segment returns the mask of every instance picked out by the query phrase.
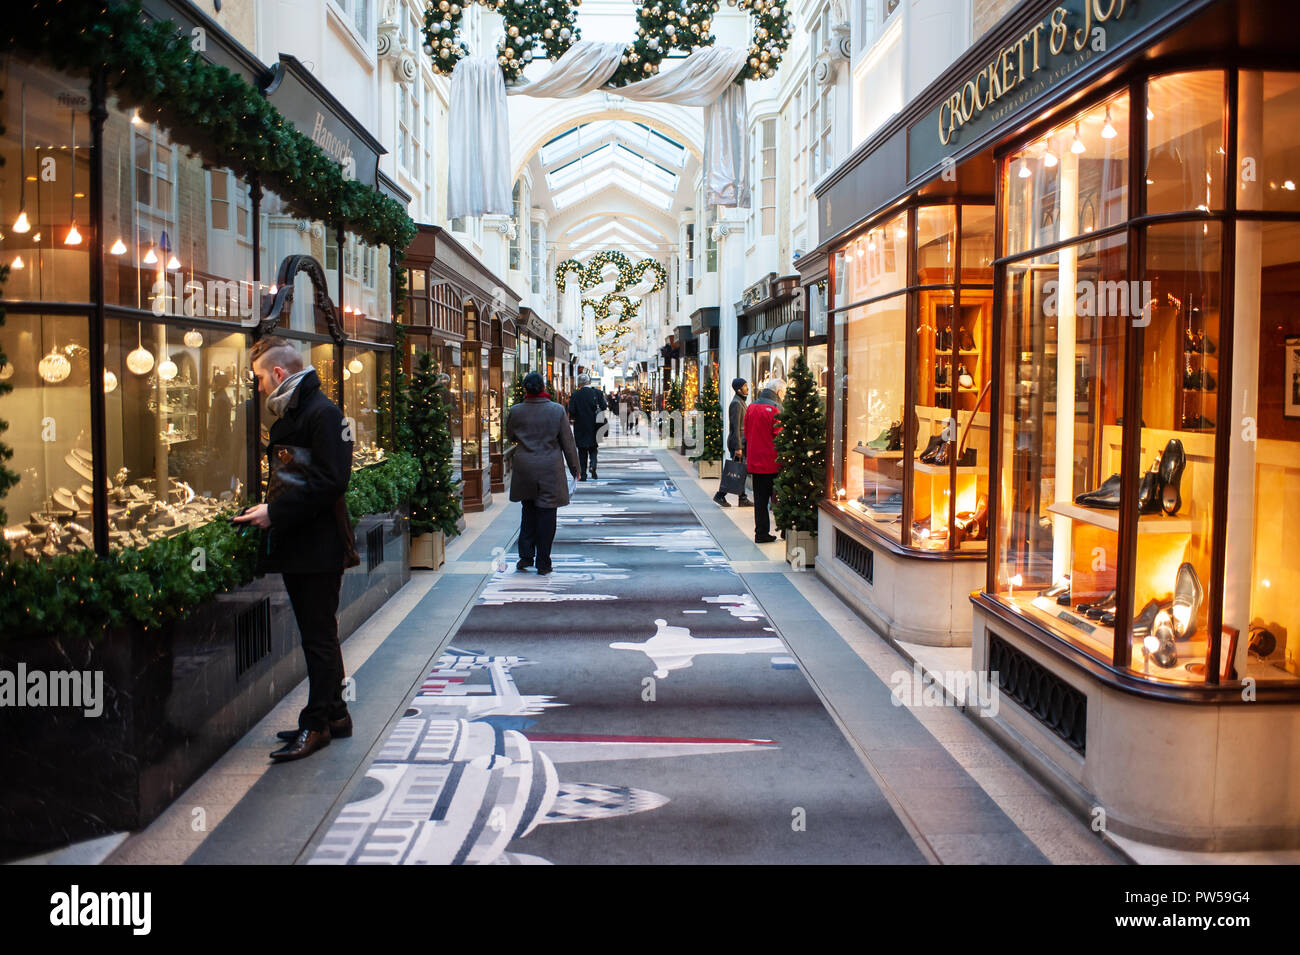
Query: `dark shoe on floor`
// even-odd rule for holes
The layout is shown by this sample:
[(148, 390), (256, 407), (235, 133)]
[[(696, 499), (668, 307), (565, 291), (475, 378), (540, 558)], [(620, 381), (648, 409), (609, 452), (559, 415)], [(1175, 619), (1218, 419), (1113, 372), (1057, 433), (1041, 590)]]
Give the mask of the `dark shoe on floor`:
[[(350, 738), (353, 733), (353, 723), (350, 714), (341, 719), (329, 721), (329, 734), (331, 739)], [(278, 731), (275, 736), (282, 741), (289, 742), (295, 740), (301, 731), (300, 729)]]
[(548, 565), (542, 566), (538, 565), (537, 571), (538, 575), (545, 576), (551, 574), (553, 569), (552, 565)]
[(752, 501), (746, 497), (743, 496), (739, 498), (738, 506), (743, 508), (750, 507), (754, 506)]
[(517, 572), (522, 572), (532, 567), (533, 563), (530, 561), (525, 561), (521, 559), (515, 564)]
[(304, 758), (329, 745), (330, 741), (330, 733), (326, 730), (303, 730), (298, 731), (295, 737), (282, 748), (271, 753), (269, 757), (278, 762), (286, 762)]
[(713, 498), (714, 503), (721, 507), (727, 508), (731, 506), (724, 495), (715, 495)]
[(771, 535), (767, 535), (762, 537), (756, 536), (754, 541), (759, 544), (776, 542), (777, 538)]

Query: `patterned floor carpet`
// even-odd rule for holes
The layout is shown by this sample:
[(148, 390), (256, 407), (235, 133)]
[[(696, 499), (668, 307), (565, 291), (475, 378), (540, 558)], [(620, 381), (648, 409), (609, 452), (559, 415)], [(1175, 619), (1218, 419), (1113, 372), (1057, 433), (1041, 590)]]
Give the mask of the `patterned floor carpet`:
[(580, 484), (573, 503), (561, 510), (551, 576), (514, 570), (515, 554), (500, 554), (492, 579), (313, 855), (312, 864), (781, 863), (912, 863), (923, 858), (815, 695), (770, 623), (653, 455), (647, 450), (606, 450), (601, 453), (600, 479)]

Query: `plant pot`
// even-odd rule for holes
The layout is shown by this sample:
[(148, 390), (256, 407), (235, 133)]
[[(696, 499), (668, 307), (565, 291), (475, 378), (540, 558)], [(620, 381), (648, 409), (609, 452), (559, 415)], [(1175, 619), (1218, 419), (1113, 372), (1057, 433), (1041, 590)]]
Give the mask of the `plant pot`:
[(410, 567), (415, 568), (439, 569), (445, 561), (445, 535), (441, 530), (412, 537), (410, 548)]
[(786, 561), (795, 567), (810, 568), (814, 566), (817, 549), (817, 536), (816, 532), (786, 530)]
[(696, 462), (698, 471), (698, 475), (700, 479), (721, 478), (722, 472), (722, 462), (719, 460), (700, 460)]

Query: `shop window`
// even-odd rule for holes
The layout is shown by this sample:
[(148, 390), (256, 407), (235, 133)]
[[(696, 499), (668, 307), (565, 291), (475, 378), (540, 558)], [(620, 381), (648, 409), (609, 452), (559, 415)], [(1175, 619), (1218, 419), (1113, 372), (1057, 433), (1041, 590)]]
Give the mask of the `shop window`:
[(522, 189), (522, 182), (517, 180), (514, 185), (512, 193), (512, 202), (513, 232), (508, 241), (508, 269), (517, 270), (521, 269), (522, 249), (522, 233), (524, 220), (521, 197)]
[(1005, 251), (1009, 256), (1062, 240), (1116, 226), (1127, 220), (1128, 146), (1129, 100), (1125, 93), (1104, 101), (1026, 146), (1003, 165), (1004, 193), (1007, 199), (1005, 222)]
[[(956, 206), (932, 206), (919, 209), (917, 213), (917, 269), (916, 284), (923, 285), (953, 284), (956, 267), (954, 258), (956, 246)], [(900, 223), (896, 228), (906, 233), (906, 224)]]
[(376, 462), (383, 457), (377, 445), (379, 421), (382, 414), (378, 400), (378, 389), (380, 353), (370, 349), (350, 345), (343, 348), (344, 362), (342, 372), (344, 414), (353, 421), (354, 447), (353, 467), (362, 467)]
[(903, 213), (849, 242), (837, 260), (835, 302), (838, 307), (882, 296), (903, 289), (907, 284), (907, 214)]
[[(3, 119), (0, 148), (4, 174), (0, 191), (4, 219), (0, 221), (0, 263), (10, 268), (2, 293), (9, 300), (89, 302), (89, 250), (93, 232), (90, 219), (89, 188), (90, 141), (87, 82), (7, 56), (0, 68), (0, 115)], [(86, 97), (80, 105), (70, 105), (77, 96)]]
[(883, 534), (899, 541), (903, 509), (902, 450), (889, 450), (891, 430), (901, 429), (905, 408), (907, 304), (906, 295), (898, 295), (848, 310), (841, 325), (837, 316), (837, 351), (845, 356), (843, 388), (836, 393), (836, 421), (844, 430), (844, 445), (852, 449), (844, 457), (842, 484), (836, 490), (837, 499), (876, 525)]
[(1225, 74), (1217, 71), (1200, 71), (1157, 77), (1148, 82), (1146, 185), (1148, 212), (1157, 213), (1197, 209), (1205, 211), (1224, 207), (1224, 172), (1225, 154), (1222, 135), (1225, 92)]
[[(1229, 472), (1227, 565), (1230, 569), (1224, 584), (1225, 657), (1232, 648), (1231, 633), (1238, 635), (1233, 660), (1237, 675), (1263, 680), (1300, 678), (1300, 606), (1294, 598), (1300, 591), (1300, 565), (1293, 552), (1300, 515), (1300, 222), (1239, 222), (1236, 239), (1239, 276), (1258, 271), (1258, 319), (1251, 309), (1238, 315), (1236, 341), (1258, 364), (1258, 386), (1248, 390), (1258, 395), (1256, 406), (1240, 409), (1258, 424), (1255, 442), (1234, 442)], [(1249, 367), (1252, 361), (1238, 362), (1236, 367)], [(1250, 565), (1249, 576), (1241, 570)]]
[[(327, 252), (328, 246), (336, 237), (336, 230), (322, 222), (302, 219), (294, 215), (278, 195), (265, 189), (261, 205), (261, 269), (263, 294), (271, 294), (280, 265), (290, 255), (303, 254), (312, 256), (323, 266), (331, 299), (337, 299), (339, 262), (337, 254), (332, 262)], [(312, 330), (328, 335), (328, 326), (323, 315), (317, 315), (310, 283), (302, 272), (297, 276), (289, 328), (301, 330)]]
[(1300, 212), (1300, 73), (1240, 71), (1238, 85), (1238, 117), (1239, 207), (1243, 209)]

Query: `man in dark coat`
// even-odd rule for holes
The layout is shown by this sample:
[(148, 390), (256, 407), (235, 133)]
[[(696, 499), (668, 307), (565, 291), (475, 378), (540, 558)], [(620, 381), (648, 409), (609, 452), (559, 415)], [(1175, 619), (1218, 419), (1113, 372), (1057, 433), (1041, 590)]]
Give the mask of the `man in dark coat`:
[(531, 373), (524, 378), (525, 401), (509, 408), (506, 421), (506, 435), (514, 443), (510, 495), (510, 501), (522, 503), (519, 549), (520, 558), (515, 567), (521, 572), (535, 565), (539, 575), (546, 575), (552, 571), (551, 549), (556, 529), (556, 508), (569, 504), (569, 484), (564, 470), (576, 477), (579, 471), (579, 455), (564, 407), (550, 400), (544, 392), (544, 380), (536, 373)]
[(267, 499), (234, 519), (265, 529), (261, 571), (281, 573), (301, 634), (309, 681), (308, 704), (300, 713), (298, 729), (279, 732), (286, 745), (270, 755), (278, 762), (305, 758), (335, 739), (352, 735), (352, 721), (342, 697), (344, 665), (339, 643), (336, 615), (350, 532), (345, 509), (340, 516), (339, 506), (349, 483), (353, 450), (351, 428), (338, 407), (322, 392), (319, 377), (312, 366), (304, 367), (298, 348), (284, 338), (270, 337), (257, 341), (250, 350), (250, 361), (273, 422), (269, 434), (268, 456), (272, 470)]
[(608, 433), (608, 424), (596, 421), (598, 412), (609, 410), (604, 394), (598, 389), (590, 386), (590, 376), (581, 374), (578, 378), (579, 388), (569, 400), (568, 411), (578, 452), (580, 472), (579, 481), (587, 481), (589, 463), (591, 478), (597, 478), (597, 459), (599, 438)]
[[(744, 378), (738, 377), (732, 381), (733, 397), (728, 407), (727, 449), (733, 460), (743, 460), (743, 437), (748, 383)], [(726, 495), (720, 488), (712, 500), (722, 507), (730, 507)], [(754, 505), (741, 489), (738, 503), (740, 507), (750, 507)]]

